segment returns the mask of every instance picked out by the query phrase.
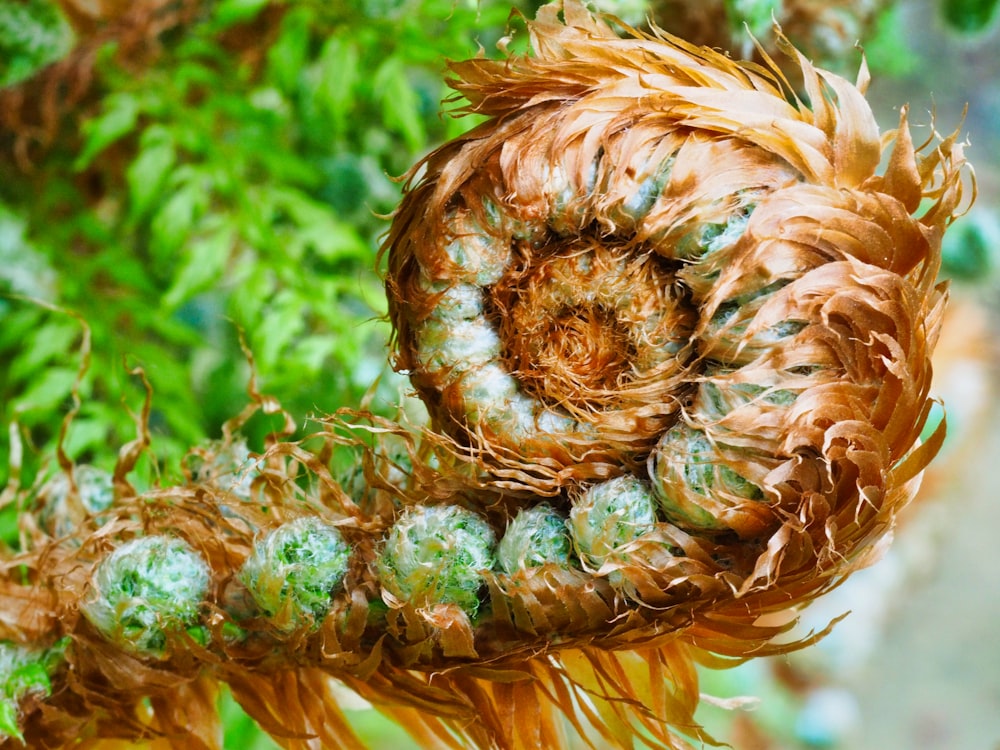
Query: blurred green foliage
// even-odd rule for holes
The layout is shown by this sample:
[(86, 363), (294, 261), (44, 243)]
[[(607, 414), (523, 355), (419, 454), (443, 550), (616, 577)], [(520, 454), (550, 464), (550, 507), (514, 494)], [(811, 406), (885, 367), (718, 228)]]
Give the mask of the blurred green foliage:
[(970, 284), (984, 284), (990, 281), (1000, 264), (1000, 218), (993, 207), (979, 206), (957, 220), (942, 242), (942, 275), (959, 282)]
[[(189, 446), (210, 437), (245, 405), (249, 366), (239, 344), (243, 332), (263, 392), (276, 394), (301, 426), (306, 416), (356, 404), (381, 373), (384, 404), (395, 401), (398, 382), (386, 368), (384, 297), (375, 266), (379, 236), (401, 190), (395, 181), (429, 147), (466, 129), (472, 121), (440, 115), (445, 60), (493, 50), (508, 21), (509, 5), (441, 0), (342, 0), (338, 2), (223, 0), (205, 4), (199, 22), (161, 37), (164, 53), (138, 74), (106, 48), (98, 69), (100, 96), (79, 118), (79, 127), (60, 139), (28, 175), (0, 162), (0, 412), (3, 424), (17, 423), (26, 444), (24, 481), (34, 477), (40, 456), (51, 454), (76, 383), (82, 404), (67, 433), (66, 452), (77, 461), (111, 465), (119, 446), (136, 437), (133, 416), (145, 394), (128, 369), (141, 366), (154, 390), (151, 426), (156, 455), (170, 468)], [(78, 384), (85, 325), (90, 334), (90, 366)], [(275, 424), (260, 419), (249, 426), (252, 446)], [(8, 455), (6, 430), (0, 438), (0, 455)], [(0, 464), (0, 484), (10, 467)]]
[(961, 32), (968, 33), (978, 33), (989, 27), (995, 16), (998, 0), (943, 0), (942, 8), (944, 17), (950, 26)]
[(73, 45), (74, 37), (70, 27), (54, 6), (46, 0), (23, 0), (0, 3), (0, 87), (15, 84), (29, 77), (40, 68), (65, 56)]

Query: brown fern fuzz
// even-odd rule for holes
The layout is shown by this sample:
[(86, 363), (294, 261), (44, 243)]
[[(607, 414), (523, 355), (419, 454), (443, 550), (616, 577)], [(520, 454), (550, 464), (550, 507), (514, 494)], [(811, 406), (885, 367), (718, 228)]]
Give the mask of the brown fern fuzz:
[[(654, 480), (666, 517), (691, 532), (732, 530), (744, 538), (771, 532), (810, 507), (854, 507), (862, 493), (881, 499), (895, 488), (892, 471), (914, 450), (927, 407), (929, 361), (945, 291), (935, 285), (940, 238), (960, 199), (961, 147), (950, 137), (920, 155), (910, 140), (904, 108), (899, 129), (882, 137), (865, 98), (866, 69), (856, 85), (812, 65), (784, 40), (783, 49), (802, 72), (804, 93), (794, 93), (776, 68), (740, 62), (665, 34), (617, 33), (579, 5), (545, 6), (530, 26), (532, 56), (452, 63), (453, 86), (487, 122), (429, 155), (416, 169), (388, 238), (390, 312), (396, 331), (396, 358), (430, 408), (435, 429), (458, 441), (496, 484), (553, 496), (586, 482), (627, 473)], [(857, 449), (842, 445), (839, 423), (864, 443)], [(888, 171), (875, 174), (884, 150), (892, 146)], [(933, 203), (929, 212), (913, 215), (922, 198)]]
[[(532, 55), (454, 63), (452, 85), (486, 121), (415, 165), (384, 247), (396, 366), (407, 373), (432, 416), (424, 436), (444, 477), (461, 489), (452, 500), (508, 519), (540, 504), (567, 518), (573, 557), (487, 577), (490, 605), (470, 628), (454, 617), (396, 611), (394, 632), (435, 633), (443, 650), (522, 668), (539, 662), (505, 651), (512, 631), (570, 671), (608, 656), (615, 696), (634, 696), (649, 684), (658, 658), (669, 664), (676, 690), (665, 700), (673, 719), (646, 727), (687, 724), (698, 699), (682, 675), (694, 649), (741, 657), (806, 646), (770, 643), (790, 622), (761, 617), (804, 605), (880, 554), (898, 511), (914, 496), (921, 473), (941, 445), (943, 427), (920, 443), (930, 405), (931, 358), (947, 294), (937, 280), (941, 238), (961, 204), (964, 156), (954, 135), (913, 146), (904, 107), (896, 130), (881, 135), (864, 94), (869, 77), (863, 63), (856, 84), (814, 66), (779, 34), (779, 46), (803, 83), (795, 90), (762, 49), (764, 64), (744, 63), (655, 30), (651, 35), (626, 28), (623, 36), (575, 2), (546, 5), (528, 26)], [(516, 694), (497, 691), (476, 706), (517, 710)], [(657, 656), (632, 672), (627, 663), (647, 645)], [(586, 668), (571, 677), (574, 686), (595, 687)], [(668, 748), (681, 745), (668, 729), (657, 735)], [(528, 694), (550, 683), (538, 672)]]

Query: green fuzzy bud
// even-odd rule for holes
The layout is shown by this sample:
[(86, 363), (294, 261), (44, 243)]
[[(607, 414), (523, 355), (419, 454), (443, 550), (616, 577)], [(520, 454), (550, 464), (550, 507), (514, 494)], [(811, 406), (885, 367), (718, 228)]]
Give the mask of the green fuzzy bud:
[(391, 530), (376, 561), (377, 569), (384, 588), (397, 599), (420, 608), (437, 604), (456, 604), (472, 617), (479, 607), (485, 572), (493, 568), (496, 542), (493, 530), (481, 516), (459, 506), (414, 506), (403, 513)]
[(601, 567), (606, 561), (627, 559), (621, 549), (653, 529), (657, 523), (656, 506), (650, 485), (634, 476), (624, 475), (589, 487), (573, 504), (570, 514), (569, 526), (575, 545), (583, 560), (595, 569)]
[(457, 370), (463, 372), (489, 363), (499, 358), (502, 350), (502, 344), (496, 331), (485, 318), (466, 320), (442, 320), (430, 318), (417, 329), (417, 343), (420, 351), (419, 359), (423, 367), (432, 372)]
[(98, 565), (92, 580), (92, 589), (80, 608), (84, 616), (108, 639), (140, 654), (163, 657), (169, 633), (185, 630), (196, 621), (200, 604), (206, 596), (210, 575), (206, 562), (182, 540), (163, 536), (149, 536), (133, 540), (116, 549)]
[(304, 622), (320, 622), (329, 608), (332, 593), (341, 585), (347, 570), (351, 550), (337, 528), (317, 518), (303, 517), (282, 525), (255, 543), (253, 552), (239, 572), (238, 577), (262, 611), (269, 617), (276, 619), (282, 630), (294, 630)]
[(192, 478), (196, 483), (208, 484), (226, 492), (240, 500), (247, 501), (253, 500), (253, 483), (260, 473), (262, 460), (252, 456), (244, 439), (236, 439), (229, 443), (213, 442), (199, 452), (191, 455), (188, 459), (192, 468)]
[(612, 217), (624, 226), (633, 225), (647, 215), (662, 192), (664, 187), (669, 181), (670, 176), (675, 160), (673, 155), (658, 164), (646, 163), (636, 178), (635, 190), (623, 202), (612, 209)]
[(476, 319), (484, 316), (484, 305), (485, 301), (483, 289), (473, 284), (458, 282), (453, 283), (438, 281), (429, 281), (421, 276), (420, 280), (422, 288), (429, 294), (438, 294), (437, 304), (429, 318), (444, 323)]
[(549, 505), (543, 504), (522, 509), (509, 524), (497, 548), (497, 558), (500, 568), (510, 576), (521, 570), (552, 563), (565, 567), (570, 565), (571, 542), (565, 517)]
[(770, 406), (787, 407), (795, 402), (797, 394), (792, 390), (768, 388), (757, 384), (707, 380), (699, 385), (696, 401), (696, 409), (699, 416), (706, 419), (721, 419), (735, 410), (755, 402)]
[(39, 500), (43, 504), (37, 516), (41, 525), (52, 536), (61, 537), (71, 535), (88, 516), (93, 516), (107, 510), (114, 503), (114, 490), (112, 474), (92, 465), (83, 464), (73, 468), (73, 481), (76, 486), (77, 503), (70, 503), (71, 490), (70, 476), (62, 472), (48, 480), (39, 492)]
[(720, 511), (747, 501), (760, 501), (764, 498), (761, 488), (732, 469), (718, 448), (702, 430), (680, 424), (665, 434), (653, 454), (651, 461), (654, 486), (662, 510), (669, 521), (684, 529), (696, 531), (716, 531), (728, 528), (727, 524), (719, 515)]
[(757, 289), (751, 289), (736, 295), (721, 303), (714, 311), (699, 339), (703, 356), (725, 366), (737, 367), (750, 363), (763, 353), (772, 352), (776, 346), (789, 344), (787, 340), (795, 337), (808, 327), (808, 321), (794, 317), (777, 322), (765, 328), (755, 328), (757, 317), (763, 307), (778, 295), (789, 283), (789, 279), (781, 279)]
[(477, 286), (487, 286), (496, 283), (502, 277), (511, 261), (512, 255), (509, 244), (497, 242), (496, 236), (485, 230), (470, 212), (463, 211), (449, 217), (449, 225), (454, 235), (443, 248), (444, 252), (454, 265), (454, 280), (473, 284)]
[(716, 221), (700, 222), (693, 225), (688, 233), (679, 238), (674, 245), (673, 256), (685, 260), (697, 260), (735, 244), (744, 234), (748, 226), (750, 217), (757, 205), (744, 195), (736, 207), (727, 216), (716, 216)]

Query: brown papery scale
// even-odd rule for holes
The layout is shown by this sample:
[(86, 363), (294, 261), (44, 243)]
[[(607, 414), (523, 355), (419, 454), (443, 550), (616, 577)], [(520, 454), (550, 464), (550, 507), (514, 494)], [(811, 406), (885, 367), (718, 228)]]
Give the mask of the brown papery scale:
[[(813, 66), (779, 35), (780, 46), (801, 72), (801, 87), (789, 85), (775, 65), (743, 63), (662, 33), (642, 34), (567, 2), (543, 7), (528, 27), (532, 53), (452, 63), (452, 86), (485, 121), (416, 164), (384, 245), (395, 366), (409, 375), (431, 418), (422, 429), (360, 413), (336, 414), (303, 444), (279, 438), (261, 455), (243, 455), (235, 419), (220, 443), (195, 453), (197, 470), (186, 484), (137, 494), (125, 481), (136, 454), (125, 451), (115, 475), (116, 505), (61, 539), (32, 524), (29, 550), (6, 564), (2, 636), (47, 648), (64, 635), (73, 638), (44, 707), (18, 703), (24, 735), (65, 747), (81, 736), (159, 737), (170, 746), (216, 748), (215, 685), (225, 681), (244, 708), (286, 747), (361, 747), (337, 706), (331, 676), (358, 691), (429, 747), (562, 747), (567, 726), (598, 746), (631, 747), (634, 738), (668, 749), (711, 740), (693, 721), (699, 698), (696, 661), (712, 665), (800, 648), (823, 634), (792, 642), (774, 640), (794, 627), (797, 610), (878, 557), (943, 438), (943, 427), (920, 442), (930, 408), (931, 358), (946, 294), (937, 281), (941, 237), (961, 203), (964, 158), (954, 135), (913, 146), (903, 108), (898, 129), (881, 135), (865, 98), (866, 68), (855, 85)], [(80, 614), (97, 597), (92, 578), (112, 552), (136, 537), (174, 537), (211, 571), (204, 602), (179, 628), (160, 616), (155, 655), (125, 649)], [(303, 571), (297, 586), (274, 578), (268, 607), (248, 589), (262, 577), (243, 568), (251, 557)], [(330, 457), (355, 447), (359, 464), (348, 477), (331, 473)], [(333, 572), (319, 584), (305, 575), (315, 562)], [(274, 413), (278, 405), (253, 392), (255, 408)], [(323, 528), (324, 537), (293, 535), (302, 528)]]

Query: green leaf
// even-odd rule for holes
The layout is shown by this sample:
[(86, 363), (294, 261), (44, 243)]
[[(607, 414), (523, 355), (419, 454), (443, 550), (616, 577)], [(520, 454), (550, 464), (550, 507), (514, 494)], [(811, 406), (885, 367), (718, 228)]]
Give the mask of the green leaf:
[(326, 221), (311, 225), (299, 233), (299, 240), (312, 250), (321, 258), (327, 261), (332, 261), (344, 258), (356, 258), (360, 260), (365, 260), (373, 256), (372, 251), (351, 225), (338, 221), (328, 216)]
[[(197, 90), (203, 87), (210, 89), (220, 85), (219, 74), (212, 66), (193, 59), (181, 62), (171, 72), (172, 83), (178, 88), (179, 94), (192, 90)], [(200, 47), (196, 50), (192, 49), (185, 50), (188, 55), (203, 54), (210, 57), (216, 50), (212, 47), (205, 49), (195, 41), (189, 38), (185, 40), (185, 46), (192, 47)], [(198, 135), (206, 135), (202, 131)]]
[(155, 278), (151, 276), (149, 267), (145, 258), (133, 256), (125, 256), (122, 252), (108, 248), (106, 252), (99, 254), (93, 258), (93, 272), (121, 287), (131, 290), (133, 294), (151, 295), (158, 293), (158, 285)]
[(20, 412), (34, 410), (51, 410), (63, 402), (70, 394), (77, 377), (77, 372), (76, 368), (56, 367), (51, 367), (44, 370), (32, 384), (15, 402), (15, 411)]
[(74, 43), (73, 33), (66, 21), (53, 3), (36, 0), (22, 0), (22, 2), (10, 2), (0, 3), (0, 87), (11, 86), (35, 74), (38, 70), (68, 54)]
[(730, 26), (742, 35), (744, 23), (748, 26), (750, 33), (759, 38), (766, 37), (771, 30), (773, 19), (781, 16), (782, 4), (779, 0), (725, 0), (724, 5)]
[(267, 58), (269, 75), (283, 92), (288, 93), (295, 91), (299, 78), (306, 65), (310, 36), (310, 25), (314, 22), (312, 9), (306, 6), (301, 6), (289, 11), (282, 20), (280, 36), (268, 51)]
[(262, 168), (267, 171), (268, 176), (273, 183), (286, 183), (307, 187), (320, 185), (322, 178), (318, 165), (303, 155), (296, 154), (284, 145), (275, 142), (275, 136), (274, 132), (268, 132), (262, 140), (262, 147), (254, 155), (254, 159), (259, 161)]
[(10, 364), (8, 372), (11, 380), (23, 380), (31, 378), (53, 360), (72, 353), (81, 333), (80, 327), (75, 321), (57, 320), (50, 319), (33, 332), (30, 346), (24, 348)]
[(291, 292), (287, 290), (278, 294), (272, 303), (263, 313), (263, 318), (253, 335), (253, 348), (261, 365), (269, 369), (273, 369), (289, 346), (300, 337), (305, 329), (305, 315), (304, 304)]
[(131, 92), (121, 92), (107, 96), (103, 113), (94, 119), (85, 122), (82, 129), (85, 136), (83, 148), (73, 165), (75, 170), (81, 171), (89, 166), (100, 152), (135, 128), (140, 110), (138, 100)]
[(356, 44), (333, 35), (325, 44), (318, 62), (319, 78), (315, 93), (316, 101), (323, 109), (332, 122), (334, 140), (343, 137), (347, 130), (348, 119), (354, 108), (354, 91), (358, 80), (359, 62), (359, 52)]
[[(222, 684), (220, 693), (219, 708), (224, 734), (224, 747), (241, 748), (245, 750), (278, 750), (279, 746), (250, 718), (233, 698), (227, 685)], [(241, 629), (227, 622), (223, 626), (225, 634), (235, 639), (241, 639), (246, 636)], [(234, 630), (239, 631), (230, 635), (226, 630)]]
[(305, 337), (296, 344), (294, 360), (303, 366), (310, 375), (315, 375), (321, 371), (326, 361), (337, 353), (340, 343), (337, 337), (330, 335), (316, 335)]
[(964, 33), (974, 33), (982, 31), (989, 25), (992, 20), (999, 0), (945, 0), (942, 8), (945, 20), (954, 28)]
[(151, 244), (154, 255), (160, 258), (168, 258), (173, 255), (190, 233), (195, 222), (207, 205), (207, 196), (204, 187), (198, 184), (195, 179), (191, 179), (180, 186), (167, 200), (154, 215), (151, 225)]
[(270, 0), (223, 0), (217, 4), (214, 14), (215, 20), (224, 28), (240, 23), (245, 23), (252, 20), (269, 4)]
[(6, 694), (19, 699), (30, 693), (36, 693), (47, 696), (51, 693), (51, 686), (49, 677), (43, 664), (38, 662), (29, 662), (15, 669), (8, 679), (5, 688)]
[(421, 115), (420, 100), (407, 76), (406, 69), (401, 58), (396, 56), (391, 56), (380, 66), (375, 75), (374, 83), (376, 93), (381, 103), (383, 119), (388, 127), (400, 133), (410, 151), (417, 152), (426, 144), (426, 133)]
[(102, 447), (108, 444), (114, 423), (113, 415), (107, 414), (97, 418), (75, 418), (70, 425), (64, 447), (68, 455), (75, 457), (82, 455), (85, 451), (94, 451), (99, 452)]
[(238, 324), (248, 328), (252, 327), (260, 314), (263, 307), (275, 292), (277, 285), (277, 280), (272, 270), (260, 263), (249, 263), (236, 269), (236, 275), (233, 281), (235, 288), (231, 303), (233, 314)]
[(0, 541), (12, 549), (18, 549), (20, 545), (19, 536), (19, 520), (20, 512), (19, 503), (10, 503), (0, 509)]
[(130, 199), (129, 215), (133, 221), (147, 213), (155, 200), (162, 191), (169, 171), (176, 161), (176, 150), (171, 132), (161, 125), (153, 125), (146, 129), (141, 138), (139, 154), (128, 167), (126, 173)]
[(234, 232), (231, 226), (221, 226), (205, 236), (192, 240), (185, 249), (183, 263), (178, 274), (163, 299), (165, 309), (172, 310), (198, 292), (202, 291), (218, 280), (226, 266), (234, 243)]
[(898, 30), (903, 22), (901, 18), (902, 12), (899, 4), (892, 4), (878, 14), (872, 32), (864, 42), (864, 53), (872, 70), (888, 76), (903, 77), (915, 70), (919, 61), (907, 35), (899, 34)]
[(287, 251), (294, 258), (302, 257), (305, 250), (310, 250), (326, 261), (347, 257), (368, 258), (371, 254), (370, 249), (352, 225), (337, 220), (329, 207), (294, 189), (279, 189), (272, 192), (276, 206), (284, 210), (299, 228), (288, 238)]

